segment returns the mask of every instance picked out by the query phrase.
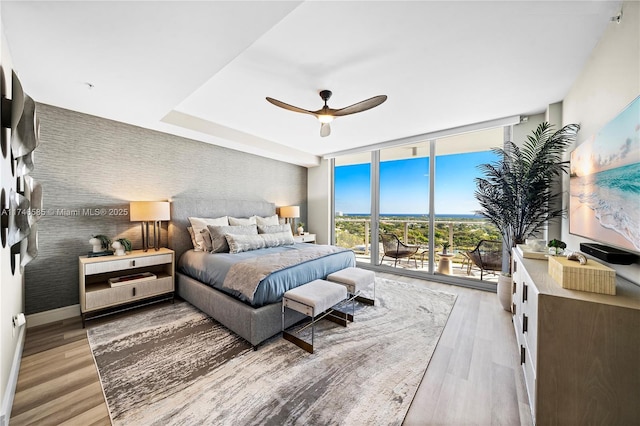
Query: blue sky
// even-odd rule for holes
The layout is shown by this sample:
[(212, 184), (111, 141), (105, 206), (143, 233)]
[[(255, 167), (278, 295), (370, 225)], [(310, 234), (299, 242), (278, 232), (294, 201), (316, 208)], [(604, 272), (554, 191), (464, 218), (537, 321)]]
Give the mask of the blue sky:
[[(429, 159), (424, 157), (384, 162), (380, 163), (380, 214), (428, 214)], [(488, 152), (436, 156), (436, 186), (435, 192), (436, 214), (473, 214), (479, 207), (474, 196), (475, 184), (473, 179), (481, 174), (476, 165), (496, 161), (495, 155)], [(335, 172), (335, 189), (336, 211), (347, 213), (370, 213), (370, 164), (359, 164), (348, 166), (337, 166)]]

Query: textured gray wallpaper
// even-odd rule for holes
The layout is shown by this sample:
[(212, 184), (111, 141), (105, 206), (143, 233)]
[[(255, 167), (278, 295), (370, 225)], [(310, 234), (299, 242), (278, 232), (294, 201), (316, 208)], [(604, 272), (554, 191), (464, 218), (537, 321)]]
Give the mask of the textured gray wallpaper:
[[(119, 215), (118, 209), (127, 208), (130, 200), (165, 200), (178, 196), (265, 200), (280, 205), (301, 205), (302, 222), (306, 219), (307, 172), (306, 168), (200, 142), (38, 103), (38, 112), (41, 122), (41, 143), (35, 155), (36, 166), (31, 175), (43, 185), (45, 215), (39, 223), (39, 256), (26, 266), (25, 301), (27, 315), (78, 303), (78, 256), (90, 251), (89, 239), (96, 234), (105, 234), (113, 238), (127, 237), (132, 241), (134, 248), (141, 248), (140, 224), (129, 222), (129, 215)], [(165, 222), (161, 241), (166, 245), (167, 226)]]

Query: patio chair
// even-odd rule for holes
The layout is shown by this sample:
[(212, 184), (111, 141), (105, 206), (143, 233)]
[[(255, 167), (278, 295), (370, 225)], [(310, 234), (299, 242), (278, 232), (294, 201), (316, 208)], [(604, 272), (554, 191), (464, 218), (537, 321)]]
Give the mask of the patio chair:
[(381, 265), (386, 255), (387, 256), (395, 259), (394, 264), (395, 268), (399, 259), (407, 258), (408, 263), (410, 257), (414, 256), (415, 267), (417, 268), (417, 261), (414, 255), (418, 252), (419, 246), (407, 245), (401, 242), (395, 234), (387, 233), (380, 233), (380, 237), (383, 244), (384, 253), (380, 263)]
[(474, 250), (466, 252), (466, 255), (470, 258), (472, 263), (476, 265), (480, 270), (481, 274), (480, 278), (482, 281), (484, 272), (490, 272), (494, 273), (502, 271), (502, 241), (485, 240), (481, 240)]

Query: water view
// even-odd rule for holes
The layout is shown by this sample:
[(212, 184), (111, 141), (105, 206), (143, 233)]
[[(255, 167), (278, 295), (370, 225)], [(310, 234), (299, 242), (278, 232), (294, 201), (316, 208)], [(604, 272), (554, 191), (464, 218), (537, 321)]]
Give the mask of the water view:
[[(380, 240), (378, 249), (378, 261), (384, 257), (384, 265), (428, 271), (430, 258), (434, 263), (434, 271), (474, 278), (474, 266), (467, 255), (483, 240), (501, 240), (501, 236), (495, 227), (476, 212), (480, 207), (475, 198), (475, 179), (480, 173), (478, 165), (496, 161), (497, 157), (491, 151), (438, 155), (435, 159), (435, 170), (430, 170), (429, 156), (417, 155), (423, 148), (405, 149), (405, 153), (392, 149), (380, 151), (379, 176), (379, 194), (371, 194), (371, 163), (361, 156), (352, 165), (342, 161), (334, 170), (335, 192), (335, 244), (354, 250), (360, 262), (372, 262), (372, 248), (371, 243), (373, 232), (394, 234), (401, 243), (416, 248), (415, 253), (398, 261), (386, 252)], [(429, 254), (429, 191), (432, 174), (434, 178), (434, 254)], [(379, 197), (380, 215), (373, 223), (370, 212), (372, 195)], [(439, 266), (443, 258), (443, 244), (447, 245), (446, 263), (454, 265), (445, 272)], [(377, 222), (379, 227), (375, 231), (373, 225)]]

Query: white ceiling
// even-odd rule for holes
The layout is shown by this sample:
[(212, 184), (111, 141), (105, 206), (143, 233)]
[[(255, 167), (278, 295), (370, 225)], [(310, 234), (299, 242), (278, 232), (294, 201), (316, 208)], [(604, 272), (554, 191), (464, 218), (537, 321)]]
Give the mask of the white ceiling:
[[(620, 9), (620, 1), (252, 1), (113, 1), (2, 1), (0, 13), (13, 62), (24, 88), (36, 101), (182, 136), (306, 166), (315, 165), (321, 155), (509, 116), (538, 113), (564, 98), (607, 25)], [(379, 94), (389, 95), (386, 103), (369, 111), (335, 119), (330, 137), (319, 137), (319, 124), (314, 117), (281, 109), (265, 101), (266, 95), (312, 111), (323, 105), (318, 93), (322, 88), (334, 91), (328, 105), (337, 109)]]

